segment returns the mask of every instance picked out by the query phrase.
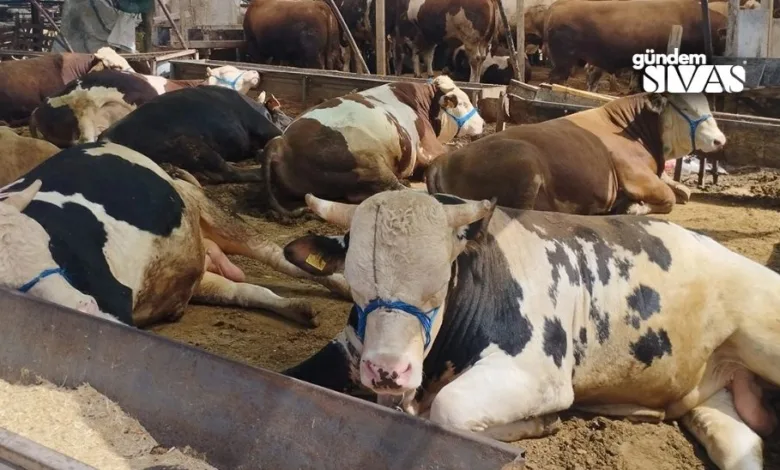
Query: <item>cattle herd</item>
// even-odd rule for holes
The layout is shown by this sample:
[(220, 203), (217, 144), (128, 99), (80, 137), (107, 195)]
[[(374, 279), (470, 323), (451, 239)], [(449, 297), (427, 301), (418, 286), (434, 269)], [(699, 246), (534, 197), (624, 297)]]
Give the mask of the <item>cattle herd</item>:
[[(523, 17), (526, 51), (536, 62), (546, 57), (553, 67), (548, 78), (549, 83), (564, 83), (575, 67), (586, 66), (588, 90), (595, 91), (603, 72), (609, 73), (614, 88), (614, 74), (631, 69), (633, 54), (650, 49), (665, 52), (672, 25), (682, 25), (681, 53), (705, 53), (705, 42), (701, 27), (701, 8), (698, 0), (525, 0)], [(431, 78), (436, 67), (457, 80), (507, 85), (514, 74), (504, 25), (498, 12), (499, 4), (505, 10), (512, 38), (516, 36), (518, 19), (516, 0), (385, 0), (385, 28), (388, 41), (387, 70), (398, 75), (411, 72), (418, 78), (423, 76), (422, 64)], [(253, 0), (246, 11), (243, 24), (246, 41), (246, 60), (252, 62), (349, 71), (360, 71), (332, 10), (323, 1)], [(364, 58), (375, 57), (375, 3), (371, 0), (334, 0)], [(711, 0), (709, 9), (713, 49), (716, 55), (722, 55), (726, 42), (727, 4), (725, 0)], [(761, 7), (757, 0), (741, 0), (741, 8), (752, 9)], [(525, 81), (530, 79), (530, 61), (526, 56)]]
[[(260, 84), (258, 73), (227, 66), (208, 70), (202, 80), (172, 80), (135, 73), (121, 56), (107, 47), (94, 54), (55, 54), (0, 65), (0, 133), (0, 285), (132, 328), (179, 319), (190, 302), (264, 309), (309, 327), (318, 326), (318, 313), (308, 298), (286, 298), (249, 281), (227, 255), (251, 257), (289, 276), (314, 281), (354, 304), (344, 330), (318, 352), (283, 374), (344, 393), (369, 389), (380, 403), (455, 428), (507, 441), (552, 434), (560, 425), (557, 413), (571, 408), (638, 421), (681, 420), (720, 469), (763, 469), (763, 439), (775, 430), (778, 418), (763, 396), (780, 384), (780, 275), (698, 233), (645, 215), (670, 212), (685, 192), (663, 173), (665, 163), (694, 152), (713, 152), (728, 144), (703, 95), (635, 93), (593, 109), (484, 136), (486, 124), (463, 90), (446, 74), (420, 82), (400, 81), (326, 100), (292, 119), (274, 96), (246, 94)], [(676, 16), (671, 22), (695, 21), (697, 3), (688, 0), (560, 1), (548, 7), (542, 35), (556, 73), (580, 60), (611, 74), (626, 64), (615, 56), (605, 63), (597, 53), (617, 30), (591, 31), (585, 10), (616, 18), (629, 18), (606, 10), (630, 5), (670, 4), (653, 10)], [(489, 0), (412, 0), (392, 27), (409, 33), (406, 19), (418, 28), (412, 51), (422, 51), (430, 74), (431, 45), (471, 28), (474, 45), (461, 40), (474, 72), (499, 28)], [(309, 212), (344, 230), (341, 236), (308, 234), (279, 247), (251, 224), (206, 195), (203, 184), (238, 183), (262, 186), (271, 212), (293, 218)], [(322, 17), (324, 34), (335, 34), (329, 11), (311, 0), (298, 11), (269, 8), (255, 0), (246, 14), (256, 36), (271, 19)], [(289, 54), (334, 65), (340, 58), (254, 45), (251, 54)], [(370, 30), (370, 7), (348, 9)], [(473, 141), (451, 152), (446, 145), (461, 136)], [(22, 137), (9, 128), (27, 124), (33, 137)], [(317, 37), (300, 33), (303, 48)], [(569, 38), (581, 47), (558, 49)], [(425, 189), (411, 188), (412, 180), (425, 182)]]

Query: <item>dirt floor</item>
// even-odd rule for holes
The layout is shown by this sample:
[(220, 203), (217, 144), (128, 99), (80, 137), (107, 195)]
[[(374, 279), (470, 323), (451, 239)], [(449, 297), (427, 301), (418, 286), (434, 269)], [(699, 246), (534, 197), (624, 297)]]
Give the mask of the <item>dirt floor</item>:
[[(319, 311), (320, 327), (307, 329), (265, 312), (244, 309), (191, 305), (180, 322), (155, 326), (151, 330), (161, 335), (199, 347), (216, 354), (256, 366), (278, 371), (299, 362), (315, 352), (340, 331), (346, 321), (349, 305), (315, 284), (282, 276), (260, 264), (242, 257), (232, 257), (244, 270), (249, 282), (264, 285), (285, 296), (297, 296), (310, 299)], [(610, 469), (629, 470), (715, 469), (703, 450), (675, 423), (661, 424), (632, 424), (625, 421), (579, 416), (565, 416), (562, 430), (554, 436), (516, 443), (527, 449), (528, 468), (540, 470)], [(671, 214), (661, 217), (707, 234), (737, 252), (780, 272), (780, 171), (761, 169), (729, 169), (731, 175), (721, 175), (718, 187), (710, 185), (702, 189), (695, 188), (695, 174), (683, 179), (694, 190), (689, 204), (676, 206)], [(274, 242), (283, 245), (295, 238), (311, 232), (335, 234), (341, 231), (314, 219), (284, 225), (265, 218), (260, 187), (249, 185), (222, 185), (207, 187), (208, 194), (231, 207)], [(767, 441), (765, 468), (780, 468), (780, 443), (776, 437)], [(534, 82), (544, 81), (546, 69), (534, 67)], [(568, 85), (583, 88), (584, 79), (580, 73)], [(300, 110), (288, 103), (281, 103), (292, 116)], [(606, 91), (607, 83), (604, 78), (601, 91)]]

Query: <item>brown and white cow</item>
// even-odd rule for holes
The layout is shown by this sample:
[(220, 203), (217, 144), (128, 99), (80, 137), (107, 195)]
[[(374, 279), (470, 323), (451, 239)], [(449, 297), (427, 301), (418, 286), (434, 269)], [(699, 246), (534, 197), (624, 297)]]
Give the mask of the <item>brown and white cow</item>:
[(415, 77), (421, 77), (420, 64), (418, 57), (421, 53), (425, 62), (428, 77), (433, 77), (433, 60), (436, 46), (449, 40), (456, 40), (462, 43), (468, 57), (470, 68), (470, 82), (479, 82), (483, 63), (488, 53), (497, 25), (497, 4), (492, 0), (410, 0), (406, 13), (408, 20), (417, 27), (419, 31), (411, 44)]
[(488, 199), (496, 196), (499, 205), (517, 208), (584, 214), (627, 213), (632, 214), (667, 213), (671, 211), (676, 199), (676, 184), (663, 177), (665, 162), (688, 155), (696, 149), (709, 152), (719, 149), (727, 142), (712, 116), (705, 96), (692, 94), (669, 95), (643, 93), (617, 99), (599, 107), (539, 123), (510, 127), (503, 131), (483, 138), (435, 160), (427, 170), (426, 182), (429, 193), (447, 193), (470, 199)]
[[(102, 142), (71, 147), (53, 156), (12, 184), (0, 189), (0, 239), (0, 285), (88, 313), (104, 314), (128, 325), (142, 326), (180, 318), (190, 300), (227, 305), (266, 309), (305, 325), (316, 326), (316, 313), (304, 299), (285, 299), (260, 286), (230, 280), (243, 278), (243, 273), (230, 271), (230, 264), (223, 263), (224, 254), (238, 254), (259, 260), (288, 275), (300, 278), (314, 279), (285, 260), (281, 247), (267, 241), (249, 225), (219, 208), (199, 188), (181, 180), (174, 180), (144, 155), (117, 144)], [(342, 277), (338, 275), (317, 282), (343, 295), (350, 296)], [(227, 278), (211, 271), (225, 272)]]
[(376, 392), (380, 404), (400, 406), (404, 411), (447, 427), (508, 442), (547, 435), (559, 427), (558, 413), (571, 409), (636, 421), (681, 420), (721, 470), (762, 470), (762, 436), (771, 439), (778, 422), (774, 410), (762, 402), (767, 389), (780, 384), (780, 275), (706, 237), (671, 223), (647, 217), (623, 216), (595, 217), (502, 208), (487, 200), (471, 201), (444, 194), (430, 195), (414, 191), (391, 191), (372, 196), (356, 206), (306, 196), (314, 213), (349, 232), (342, 236), (307, 235), (285, 246), (286, 259), (316, 275), (343, 271), (355, 303), (344, 330), (312, 357), (283, 372), (289, 376), (342, 392), (358, 385)]
[(50, 143), (43, 140), (18, 135), (13, 129), (0, 125), (0, 187), (4, 186), (13, 182), (21, 175), (27, 172), (61, 150)]
[[(545, 24), (544, 47), (553, 66), (548, 79), (552, 83), (563, 83), (569, 76), (573, 68), (584, 61), (609, 73), (632, 67), (632, 56), (650, 50), (665, 52), (672, 26), (680, 25), (684, 28), (680, 50), (689, 53), (704, 53), (704, 40), (700, 26), (701, 9), (698, 2), (681, 0), (614, 0), (596, 1), (560, 0), (550, 6)], [(727, 18), (711, 8), (710, 15), (713, 47), (716, 55), (721, 55), (725, 46), (724, 34)]]
[(244, 16), (243, 27), (247, 43), (247, 54), (251, 61), (259, 63), (276, 63), (307, 68), (332, 69), (342, 69), (341, 35), (338, 22), (329, 6), (323, 2), (304, 0), (252, 0)]
[(167, 92), (203, 85), (213, 84), (245, 93), (259, 83), (259, 74), (255, 71), (242, 71), (232, 66), (225, 66), (215, 69), (207, 69), (207, 77), (202, 80), (173, 80), (162, 77), (112, 70), (93, 72), (68, 84), (64, 90), (49, 97), (33, 112), (30, 122), (30, 132), (35, 137), (39, 136), (61, 147), (65, 147), (79, 143), (94, 142), (100, 133), (141, 105)]
[(276, 200), (273, 186), (281, 187), (286, 194), (300, 198), (308, 193), (358, 202), (375, 193), (390, 189), (405, 189), (400, 179), (409, 178), (417, 168), (424, 168), (446, 151), (443, 144), (457, 137), (482, 134), (484, 122), (466, 95), (447, 76), (440, 76), (428, 83), (395, 82), (326, 101), (300, 115), (282, 135), (269, 141), (264, 150), (266, 186), (272, 210), (289, 214)]
[(93, 70), (99, 70), (104, 68), (118, 70), (132, 70), (129, 64), (111, 48), (105, 47), (100, 49), (94, 54), (71, 53), (53, 54), (22, 60), (0, 62), (0, 121), (5, 121), (13, 127), (26, 124), (31, 114), (43, 99), (59, 92), (69, 83)]

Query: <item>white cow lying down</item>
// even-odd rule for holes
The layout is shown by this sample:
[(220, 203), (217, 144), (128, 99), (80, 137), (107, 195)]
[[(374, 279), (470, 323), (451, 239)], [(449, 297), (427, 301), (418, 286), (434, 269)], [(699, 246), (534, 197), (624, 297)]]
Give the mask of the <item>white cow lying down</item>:
[(555, 428), (557, 413), (573, 407), (601, 414), (645, 420), (681, 419), (721, 469), (762, 469), (762, 439), (772, 433), (778, 424), (774, 411), (762, 404), (763, 382), (780, 386), (780, 275), (710, 239), (669, 222), (638, 216), (593, 217), (495, 207), (490, 201), (468, 201), (449, 195), (430, 195), (414, 191), (391, 191), (377, 194), (356, 205), (331, 202), (307, 195), (307, 204), (317, 215), (348, 230), (348, 237), (304, 236), (285, 246), (286, 258), (311, 274), (330, 275), (343, 269), (356, 304), (343, 331), (319, 352), (285, 374), (343, 392), (355, 382), (376, 392), (381, 403), (399, 402), (403, 410), (458, 429), (479, 432), (507, 441), (543, 435)]

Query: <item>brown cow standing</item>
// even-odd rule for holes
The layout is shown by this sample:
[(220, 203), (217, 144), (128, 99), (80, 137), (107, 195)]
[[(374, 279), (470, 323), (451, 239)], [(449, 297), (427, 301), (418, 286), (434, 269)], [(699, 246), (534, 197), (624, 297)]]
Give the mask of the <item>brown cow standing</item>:
[(247, 40), (247, 51), (251, 61), (259, 63), (288, 63), (297, 67), (327, 69), (342, 69), (342, 61), (341, 36), (338, 22), (327, 4), (323, 2), (306, 0), (253, 0), (246, 11), (243, 23), (244, 32)]
[(0, 121), (5, 121), (13, 127), (27, 123), (31, 114), (44, 98), (59, 92), (70, 82), (86, 74), (92, 69), (99, 67), (121, 70), (132, 70), (127, 62), (112, 49), (105, 47), (92, 54), (71, 53), (51, 54), (24, 60), (0, 62)]
[[(625, 1), (617, 0), (595, 1), (559, 0), (551, 6), (545, 23), (544, 44), (548, 56), (554, 65), (549, 76), (550, 83), (562, 83), (568, 78), (573, 67), (582, 61), (589, 63), (609, 73), (614, 73), (621, 69), (632, 67), (632, 57), (650, 49), (665, 54), (672, 25), (681, 25), (683, 29), (680, 51), (684, 53), (704, 53), (704, 42), (700, 27), (701, 8), (698, 2), (674, 0), (641, 0)], [(722, 30), (726, 28), (727, 18), (714, 10), (710, 14), (715, 55), (721, 55), (723, 50)]]
[(711, 114), (706, 98), (700, 94), (683, 94), (675, 95), (643, 93), (617, 99), (602, 106), (544, 122), (510, 127), (504, 131), (485, 137), (434, 161), (426, 172), (426, 182), (429, 193), (446, 193), (473, 200), (496, 198), (499, 205), (517, 208), (583, 214), (629, 213), (638, 215), (670, 212), (675, 202), (674, 183), (661, 179), (665, 162), (691, 153), (697, 148), (705, 152), (712, 152), (722, 147), (727, 141)]

